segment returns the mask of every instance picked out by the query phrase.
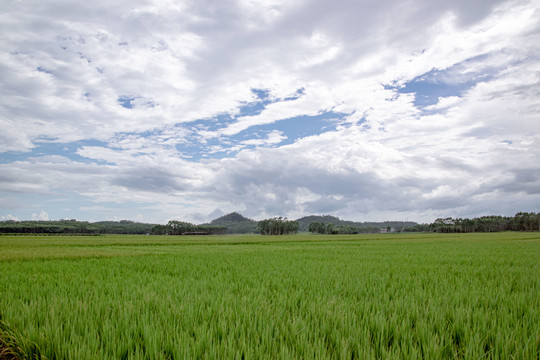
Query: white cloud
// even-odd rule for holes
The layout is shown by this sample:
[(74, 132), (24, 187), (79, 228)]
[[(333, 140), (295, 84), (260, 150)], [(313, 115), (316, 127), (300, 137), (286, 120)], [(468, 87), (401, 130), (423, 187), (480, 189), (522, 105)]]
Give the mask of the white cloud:
[(443, 110), (456, 105), (457, 104), (461, 101), (461, 98), (457, 96), (451, 96), (447, 97), (439, 97), (438, 100), (437, 104), (425, 107), (425, 110)]
[[(196, 1), (61, 3), (50, 0), (7, 4), (0, 16), (0, 78), (0, 156), (0, 191), (26, 204), (25, 194), (44, 196), (43, 209), (55, 196), (66, 200), (75, 194), (89, 201), (79, 210), (96, 219), (102, 213), (113, 219), (116, 213), (162, 220), (174, 217), (201, 219), (215, 211), (244, 210), (248, 216), (281, 215), (292, 217), (312, 212), (332, 213), (351, 218), (404, 217), (429, 220), (431, 216), (531, 210), (537, 204), (540, 190), (534, 177), (539, 150), (540, 48), (536, 39), (540, 30), (540, 7), (536, 1), (438, 2), (423, 0), (384, 3), (331, 3), (324, 1), (244, 1), (204, 4)], [(306, 132), (300, 139), (280, 121), (302, 116), (314, 116), (329, 112), (341, 114), (334, 129)], [(448, 91), (439, 95), (434, 89), (405, 94), (402, 87), (412, 80)], [(427, 106), (418, 106), (424, 91), (433, 98)], [(252, 89), (268, 90), (267, 98), (261, 101)], [(145, 212), (122, 208), (126, 203)], [(246, 111), (254, 103), (261, 107), (256, 111)], [(24, 216), (9, 209), (15, 218)]]
[(43, 221), (47, 221), (49, 220), (49, 216), (47, 212), (43, 210), (42, 210), (38, 213), (33, 213), (31, 217), (31, 220)]
[(6, 214), (8, 215), (2, 216), (0, 218), (2, 221), (19, 221), (18, 217), (14, 216), (10, 214)]
[(284, 135), (282, 131), (274, 130), (273, 131), (269, 133), (266, 139), (254, 139), (243, 141), (242, 144), (247, 146), (252, 145), (256, 146), (271, 145), (275, 145), (280, 143), (288, 137)]
[(335, 105), (334, 100), (331, 95), (324, 89), (311, 90), (311, 86), (309, 89), (305, 90), (306, 94), (297, 99), (275, 102), (269, 105), (258, 115), (246, 116), (238, 117), (236, 122), (223, 129), (220, 133), (228, 136), (236, 134), (253, 126), (268, 124), (281, 120), (287, 119), (302, 115), (314, 116), (329, 110)]
[(272, 0), (239, 0), (238, 3), (239, 7), (243, 10), (247, 19), (246, 26), (251, 30), (256, 30), (261, 26), (266, 26), (279, 20), (285, 13), (298, 6), (302, 3), (302, 1)]

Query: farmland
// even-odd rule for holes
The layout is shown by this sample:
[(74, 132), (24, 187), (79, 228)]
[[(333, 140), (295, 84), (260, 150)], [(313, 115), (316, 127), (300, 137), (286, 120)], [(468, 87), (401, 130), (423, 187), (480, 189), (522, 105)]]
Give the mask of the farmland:
[(449, 358), (538, 359), (540, 352), (540, 233), (452, 234), (318, 235), (266, 236), (257, 235), (192, 237), (186, 236), (0, 236), (0, 302), (1, 336), (19, 356), (70, 359), (291, 358)]

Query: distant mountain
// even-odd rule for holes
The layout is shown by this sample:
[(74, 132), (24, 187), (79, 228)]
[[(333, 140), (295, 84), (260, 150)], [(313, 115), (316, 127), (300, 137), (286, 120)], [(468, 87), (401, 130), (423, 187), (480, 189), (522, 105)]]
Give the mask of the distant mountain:
[(311, 215), (300, 218), (296, 220), (299, 224), (299, 231), (309, 231), (309, 225), (314, 222), (324, 223), (326, 225), (331, 223), (337, 226), (349, 226), (358, 228), (362, 232), (378, 231), (380, 229), (393, 228), (397, 229), (415, 226), (419, 223), (408, 221), (395, 221), (373, 222), (358, 222), (342, 220), (337, 217), (328, 215), (319, 216), (317, 215)]
[(213, 220), (210, 223), (210, 225), (219, 226), (224, 226), (228, 228), (227, 233), (232, 234), (257, 233), (257, 226), (258, 222), (254, 220), (247, 218), (236, 212), (231, 213), (223, 216)]

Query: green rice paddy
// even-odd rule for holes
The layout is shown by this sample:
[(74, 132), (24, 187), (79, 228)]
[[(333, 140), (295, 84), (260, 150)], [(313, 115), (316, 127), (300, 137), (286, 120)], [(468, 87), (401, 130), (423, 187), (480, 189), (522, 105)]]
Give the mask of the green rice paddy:
[(0, 237), (0, 336), (11, 351), (23, 358), (72, 359), (177, 359), (192, 358), (223, 359), (311, 359), (315, 358), (348, 359), (538, 359), (540, 355), (540, 233), (491, 233), (487, 234), (436, 234), (336, 235), (170, 237), (125, 235), (92, 237), (12, 236)]

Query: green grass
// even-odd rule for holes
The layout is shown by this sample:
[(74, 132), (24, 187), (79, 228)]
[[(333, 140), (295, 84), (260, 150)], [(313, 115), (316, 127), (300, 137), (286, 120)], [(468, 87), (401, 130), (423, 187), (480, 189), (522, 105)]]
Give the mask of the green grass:
[(130, 236), (76, 237), (0, 237), (0, 334), (22, 355), (30, 359), (36, 355), (52, 359), (312, 358), (360, 359), (389, 358), (538, 359), (540, 355), (540, 233), (354, 235), (334, 236), (301, 235), (276, 237), (257, 236), (179, 237)]

